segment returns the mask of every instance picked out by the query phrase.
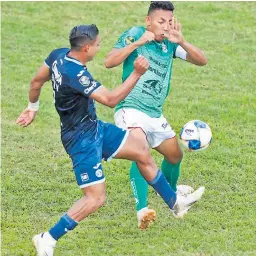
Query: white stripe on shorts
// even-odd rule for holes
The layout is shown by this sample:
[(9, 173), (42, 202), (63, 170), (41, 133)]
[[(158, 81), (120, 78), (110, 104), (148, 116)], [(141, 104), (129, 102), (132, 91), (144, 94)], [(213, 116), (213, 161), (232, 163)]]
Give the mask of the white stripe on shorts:
[(78, 186), (81, 188), (83, 188), (97, 184), (105, 182), (105, 176), (103, 179), (89, 183)]
[(126, 133), (119, 147), (118, 148), (106, 161), (110, 161), (113, 157), (117, 155), (122, 148), (126, 142), (127, 139), (129, 135), (129, 131), (126, 131)]

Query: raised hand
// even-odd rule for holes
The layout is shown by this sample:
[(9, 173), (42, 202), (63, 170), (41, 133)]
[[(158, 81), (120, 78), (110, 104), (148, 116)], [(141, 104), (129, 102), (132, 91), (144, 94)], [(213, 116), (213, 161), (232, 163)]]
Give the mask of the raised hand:
[(26, 108), (20, 115), (16, 121), (16, 124), (21, 125), (19, 126), (25, 127), (29, 125), (31, 123), (32, 123), (37, 113), (37, 111), (32, 110), (28, 108)]
[(183, 42), (183, 38), (182, 34), (181, 29), (182, 28), (180, 23), (178, 22), (177, 18), (173, 17), (171, 23), (170, 29), (168, 34), (165, 34), (166, 37), (170, 42), (180, 44)]
[(141, 75), (142, 75), (147, 71), (149, 67), (149, 63), (147, 59), (145, 57), (141, 56), (139, 56), (134, 62), (134, 71), (140, 74)]

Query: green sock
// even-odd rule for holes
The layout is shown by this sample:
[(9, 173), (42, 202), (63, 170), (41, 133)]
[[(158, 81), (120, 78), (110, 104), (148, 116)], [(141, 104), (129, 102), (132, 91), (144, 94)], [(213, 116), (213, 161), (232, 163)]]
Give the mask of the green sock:
[(167, 161), (164, 159), (163, 158), (161, 169), (162, 167), (162, 172), (163, 172), (167, 180), (174, 191), (177, 191), (177, 182), (180, 175), (180, 167), (181, 161), (176, 164), (172, 164)]
[(132, 164), (130, 170), (130, 179), (133, 195), (135, 199), (136, 207), (137, 212), (143, 208), (147, 207), (148, 186), (148, 184), (147, 182), (141, 174), (135, 162), (132, 162)]

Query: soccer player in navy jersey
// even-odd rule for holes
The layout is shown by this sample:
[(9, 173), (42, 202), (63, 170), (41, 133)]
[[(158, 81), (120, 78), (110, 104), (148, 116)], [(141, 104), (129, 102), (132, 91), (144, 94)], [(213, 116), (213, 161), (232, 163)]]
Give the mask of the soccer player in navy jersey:
[(196, 197), (179, 197), (170, 186), (162, 173), (157, 167), (150, 154), (149, 146), (145, 142), (135, 138), (133, 134), (112, 124), (103, 122), (97, 119), (94, 100), (107, 106), (113, 107), (127, 96), (143, 74), (147, 71), (149, 64), (145, 57), (139, 56), (134, 62), (134, 70), (122, 85), (110, 91), (92, 77), (85, 64), (92, 60), (99, 50), (100, 46), (100, 40), (98, 28), (94, 25), (78, 25), (71, 30), (69, 38), (71, 48), (62, 48), (52, 51), (31, 82), (28, 107), (23, 111), (17, 120), (17, 124), (23, 127), (27, 126), (35, 119), (39, 106), (39, 97), (41, 88), (45, 82), (51, 79), (54, 95), (55, 106), (61, 120), (61, 140), (66, 151), (72, 160), (77, 182), (81, 189), (83, 194), (82, 198), (75, 203), (48, 231), (34, 236), (33, 241), (39, 256), (45, 255), (52, 256), (58, 239), (77, 226), (79, 222), (102, 206), (106, 200), (105, 181), (101, 163), (102, 159), (109, 160), (113, 158), (126, 159), (135, 161), (143, 176), (163, 199), (174, 214), (181, 216), (195, 201)]

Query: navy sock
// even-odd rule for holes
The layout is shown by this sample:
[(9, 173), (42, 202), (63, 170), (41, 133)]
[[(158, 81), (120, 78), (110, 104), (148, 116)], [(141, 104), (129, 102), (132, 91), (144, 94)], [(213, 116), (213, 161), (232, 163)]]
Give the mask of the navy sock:
[(173, 209), (173, 207), (176, 201), (176, 194), (167, 181), (163, 173), (159, 170), (156, 176), (152, 181), (148, 182), (148, 184), (152, 186), (155, 190), (163, 199), (169, 207), (169, 208)]
[(74, 229), (78, 224), (78, 222), (77, 222), (70, 217), (66, 214), (65, 213), (60, 219), (49, 231), (50, 235), (56, 240), (57, 240), (69, 231)]

